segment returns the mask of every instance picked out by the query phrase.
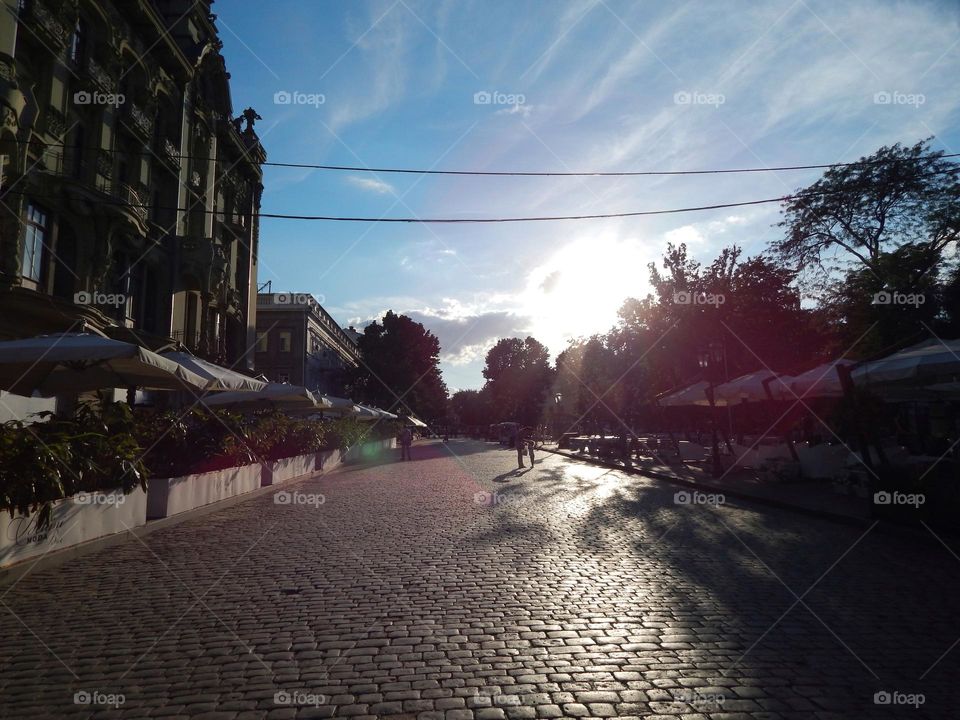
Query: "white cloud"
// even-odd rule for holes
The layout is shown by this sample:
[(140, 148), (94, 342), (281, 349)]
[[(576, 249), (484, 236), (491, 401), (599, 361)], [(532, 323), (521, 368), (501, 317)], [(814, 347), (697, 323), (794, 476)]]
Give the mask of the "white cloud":
[(348, 176), (347, 181), (351, 184), (361, 189), (379, 194), (396, 194), (395, 188), (388, 183), (377, 178), (369, 177)]

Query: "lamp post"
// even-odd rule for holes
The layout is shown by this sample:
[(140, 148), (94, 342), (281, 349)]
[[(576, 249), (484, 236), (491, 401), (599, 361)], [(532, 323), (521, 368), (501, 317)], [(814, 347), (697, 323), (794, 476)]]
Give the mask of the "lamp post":
[(719, 455), (715, 398), (715, 392), (716, 382), (722, 370), (724, 359), (724, 348), (721, 342), (712, 342), (705, 348), (701, 349), (698, 353), (698, 363), (708, 382), (708, 397), (711, 409), (712, 477), (719, 477), (723, 475), (723, 469)]
[(553, 430), (553, 435), (559, 443), (560, 438), (557, 435), (559, 427), (558, 418), (561, 412), (562, 392), (556, 392), (554, 396), (553, 421), (554, 425)]

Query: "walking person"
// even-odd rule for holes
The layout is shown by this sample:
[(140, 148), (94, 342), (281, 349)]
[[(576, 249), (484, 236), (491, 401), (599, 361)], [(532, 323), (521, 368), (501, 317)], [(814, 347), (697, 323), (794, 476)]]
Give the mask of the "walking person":
[(525, 453), (529, 453), (530, 465), (532, 467), (534, 463), (534, 453), (532, 431), (530, 427), (523, 426), (517, 430), (516, 441), (516, 445), (519, 469), (525, 467), (524, 462), (524, 457)]
[(407, 460), (406, 461), (412, 460), (411, 453), (411, 448), (413, 437), (413, 433), (409, 427), (404, 427), (399, 434), (399, 438), (401, 449), (401, 461)]

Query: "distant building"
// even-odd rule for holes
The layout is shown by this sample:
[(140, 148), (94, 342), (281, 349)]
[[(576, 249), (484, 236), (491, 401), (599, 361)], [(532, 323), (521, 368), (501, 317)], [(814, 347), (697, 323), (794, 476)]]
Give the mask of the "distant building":
[(250, 108), (235, 118), (227, 72), (209, 0), (0, 0), (0, 193), (4, 207), (0, 216), (0, 339), (88, 329), (155, 348), (177, 339), (198, 355), (242, 369), (252, 368), (255, 330), (258, 222), (265, 154), (253, 126), (258, 117)]
[(262, 293), (257, 295), (257, 339), (255, 357), (256, 371), (274, 382), (287, 382), (335, 396), (345, 395), (345, 384), (350, 370), (359, 366), (360, 358), (354, 330), (341, 328), (312, 295), (303, 293)]

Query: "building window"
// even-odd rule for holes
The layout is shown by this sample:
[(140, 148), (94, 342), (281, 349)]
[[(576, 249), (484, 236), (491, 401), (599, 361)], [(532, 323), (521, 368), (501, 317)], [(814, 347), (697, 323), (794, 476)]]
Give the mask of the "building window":
[(257, 333), (256, 352), (266, 352), (268, 349), (268, 337), (269, 337), (267, 332), (261, 332)]
[(279, 341), (279, 352), (291, 352), (292, 337), (290, 331), (282, 331), (278, 333)]
[(47, 226), (47, 213), (34, 204), (30, 202), (27, 207), (27, 213), (25, 225), (25, 237), (22, 269), (21, 273), (23, 277), (36, 281), (40, 280), (42, 265), (43, 250), (46, 238)]

